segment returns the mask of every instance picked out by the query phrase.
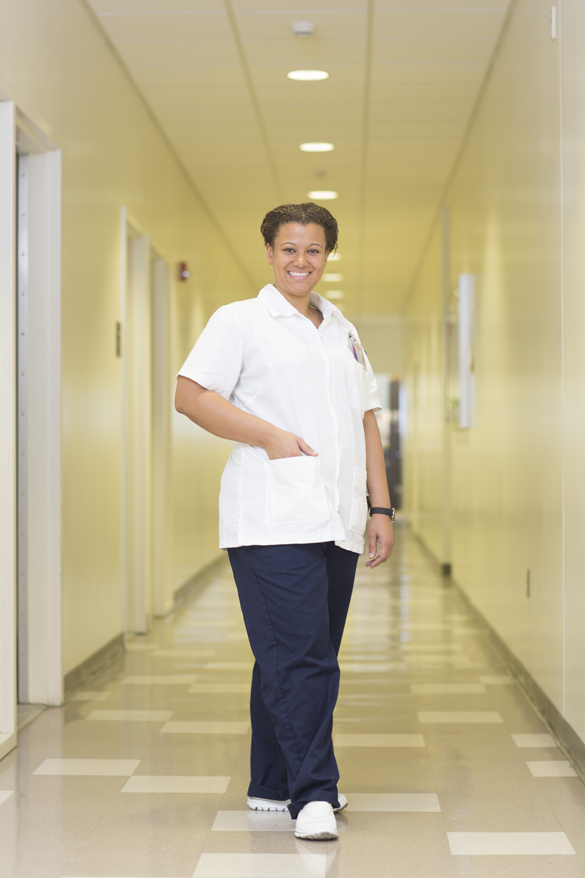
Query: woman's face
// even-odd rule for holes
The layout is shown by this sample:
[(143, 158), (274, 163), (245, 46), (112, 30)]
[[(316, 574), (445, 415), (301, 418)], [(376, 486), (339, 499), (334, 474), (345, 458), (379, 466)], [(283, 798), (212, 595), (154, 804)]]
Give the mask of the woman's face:
[(320, 279), (326, 266), (328, 253), (325, 248), (326, 244), (324, 229), (320, 225), (312, 224), (303, 225), (291, 222), (280, 226), (273, 248), (267, 244), (267, 261), (272, 265), (274, 273), (274, 284), (279, 291), (287, 297), (300, 298), (307, 297)]

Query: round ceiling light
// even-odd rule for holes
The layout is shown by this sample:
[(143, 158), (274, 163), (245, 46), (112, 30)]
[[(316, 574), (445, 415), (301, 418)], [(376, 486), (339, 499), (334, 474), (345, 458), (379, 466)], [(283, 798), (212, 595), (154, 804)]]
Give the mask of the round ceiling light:
[(323, 281), (328, 282), (340, 283), (343, 279), (343, 275), (339, 273), (325, 273), (323, 276)]
[(337, 252), (331, 253), (328, 257), (328, 262), (334, 262), (339, 261), (343, 258), (342, 257), (340, 253), (336, 251)]
[(315, 142), (311, 143), (304, 143), (300, 144), (300, 150), (306, 152), (327, 152), (331, 151), (335, 148), (332, 143), (322, 142)]
[(338, 198), (338, 192), (331, 190), (313, 190), (308, 193), (308, 197), (315, 200), (332, 200)]
[(323, 80), (329, 78), (329, 72), (318, 70), (296, 70), (288, 73), (287, 76), (290, 79), (300, 81), (314, 81)]
[(344, 292), (341, 290), (330, 290), (325, 292), (325, 296), (329, 299), (334, 300), (338, 300), (344, 298)]

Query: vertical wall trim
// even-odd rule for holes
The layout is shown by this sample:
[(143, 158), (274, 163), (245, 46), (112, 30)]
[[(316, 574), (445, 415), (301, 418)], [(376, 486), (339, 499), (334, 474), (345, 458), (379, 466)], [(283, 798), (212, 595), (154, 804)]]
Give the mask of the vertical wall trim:
[(126, 390), (127, 374), (126, 359), (127, 281), (128, 270), (127, 261), (127, 245), (128, 233), (127, 210), (123, 205), (120, 212), (120, 305), (121, 341), (120, 400), (120, 520), (121, 524), (120, 541), (121, 599), (122, 628), (125, 646), (127, 637), (128, 623), (127, 531), (126, 517), (127, 513), (127, 503), (126, 499), (127, 485), (126, 457), (127, 414), (126, 407)]
[(28, 381), (29, 370), (28, 365), (28, 276), (29, 254), (28, 229), (29, 214), (28, 155), (18, 155), (16, 169), (17, 176), (16, 191), (17, 212), (16, 229), (16, 273), (16, 339), (16, 382), (17, 386), (16, 399), (17, 462), (16, 471), (17, 493), (17, 565), (17, 687), (19, 703), (29, 703), (29, 639), (28, 588), (29, 582), (28, 559), (28, 520), (29, 514), (28, 465), (29, 461), (28, 444), (28, 410), (29, 406)]
[(441, 560), (444, 572), (449, 574), (451, 561), (451, 432), (448, 420), (449, 364), (449, 339), (448, 335), (449, 307), (451, 288), (451, 211), (449, 206), (443, 205), (441, 211), (441, 289), (442, 311), (443, 362), (442, 415), (442, 485), (441, 508), (442, 540), (442, 556)]
[(16, 502), (16, 376), (15, 251), (15, 172), (16, 156), (14, 103), (0, 101), (0, 410), (3, 414), (0, 418), (0, 758), (16, 746)]
[(559, 134), (560, 146), (559, 153), (560, 195), (560, 297), (561, 309), (560, 322), (561, 344), (561, 419), (562, 435), (561, 458), (561, 528), (562, 626), (562, 677), (561, 712), (564, 717), (566, 710), (566, 671), (567, 661), (566, 612), (566, 570), (565, 547), (566, 540), (565, 527), (565, 404), (565, 330), (564, 323), (565, 311), (564, 304), (565, 288), (564, 265), (565, 258), (564, 245), (564, 170), (563, 166), (564, 154), (563, 125), (563, 88), (562, 65), (562, 0), (558, 0), (558, 16), (556, 22), (556, 32), (555, 36), (558, 41), (559, 88)]

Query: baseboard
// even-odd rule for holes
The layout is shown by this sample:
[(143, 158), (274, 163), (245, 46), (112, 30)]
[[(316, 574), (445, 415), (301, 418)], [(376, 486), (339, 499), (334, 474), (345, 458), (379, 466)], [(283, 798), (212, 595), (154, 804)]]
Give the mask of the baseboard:
[(10, 734), (8, 735), (0, 735), (0, 759), (2, 759), (12, 751), (17, 745), (17, 734)]
[(563, 753), (571, 763), (581, 778), (585, 783), (585, 744), (525, 667), (514, 654), (457, 583), (453, 580), (453, 585), (457, 590), (464, 604), (477, 623), (495, 656), (508, 670), (516, 680), (522, 693), (539, 718), (543, 722)]
[(495, 657), (511, 674), (518, 684), (519, 689), (536, 714), (546, 727), (558, 746), (585, 783), (585, 743), (574, 730), (529, 672), (473, 603), (462, 588), (451, 576), (451, 564), (440, 564), (421, 536), (409, 528), (427, 554), (440, 569), (444, 577), (443, 584), (451, 586), (456, 589), (466, 608), (476, 621)]
[(65, 698), (93, 677), (100, 673), (124, 654), (124, 637), (122, 632), (66, 674), (64, 678), (64, 690)]
[(220, 555), (215, 558), (175, 591), (174, 596), (173, 606), (169, 614), (173, 612), (196, 592), (200, 591), (209, 584), (210, 580), (215, 577), (228, 562), (227, 552), (222, 551)]

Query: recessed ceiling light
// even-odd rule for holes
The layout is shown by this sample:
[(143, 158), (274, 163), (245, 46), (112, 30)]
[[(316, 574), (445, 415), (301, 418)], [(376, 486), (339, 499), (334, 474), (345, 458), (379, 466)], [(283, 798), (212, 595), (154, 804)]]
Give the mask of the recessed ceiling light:
[(335, 148), (332, 143), (322, 142), (316, 142), (312, 143), (304, 143), (299, 146), (301, 151), (310, 152), (326, 152), (331, 151)]
[(325, 292), (326, 298), (336, 300), (344, 298), (344, 292), (341, 290), (331, 290)]
[(343, 281), (343, 275), (339, 273), (325, 273), (323, 276), (323, 280), (326, 282), (332, 282), (337, 283)]
[(340, 253), (336, 251), (337, 252), (331, 253), (328, 257), (328, 262), (334, 262), (339, 261), (343, 258), (342, 257)]
[(313, 190), (308, 193), (308, 197), (312, 199), (319, 200), (330, 200), (338, 198), (338, 192), (331, 190)]
[(312, 81), (323, 80), (329, 78), (329, 72), (318, 70), (296, 70), (288, 73), (287, 76), (290, 79), (300, 81)]

